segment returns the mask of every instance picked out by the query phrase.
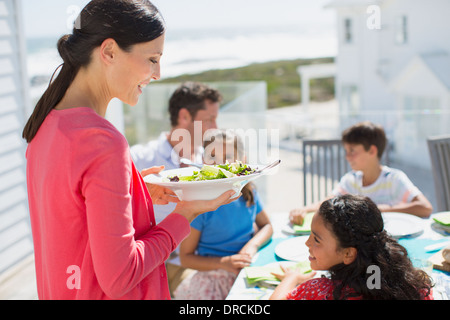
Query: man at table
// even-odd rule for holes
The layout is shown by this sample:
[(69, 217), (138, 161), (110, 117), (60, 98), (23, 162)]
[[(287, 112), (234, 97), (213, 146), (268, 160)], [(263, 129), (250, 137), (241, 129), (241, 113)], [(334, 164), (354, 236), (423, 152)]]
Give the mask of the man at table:
[(343, 176), (337, 186), (329, 197), (306, 207), (295, 209), (290, 212), (290, 219), (292, 223), (301, 225), (307, 212), (316, 212), (323, 201), (339, 195), (350, 194), (366, 196), (376, 203), (381, 212), (400, 212), (412, 214), (421, 217), (429, 217), (433, 208), (429, 201), (411, 181), (403, 171), (385, 166), (380, 163), (387, 141), (384, 129), (380, 126), (367, 121), (352, 126), (342, 132), (342, 141), (346, 154), (346, 159), (353, 170)]
[[(171, 132), (162, 132), (157, 140), (152, 140), (145, 144), (141, 144), (135, 145), (130, 148), (131, 155), (137, 169), (141, 172), (149, 168), (156, 166), (164, 166), (166, 170), (181, 168), (180, 158), (186, 158), (196, 163), (203, 163), (203, 135), (209, 129), (217, 129), (216, 120), (218, 116), (221, 101), (222, 97), (219, 91), (201, 83), (195, 82), (185, 82), (179, 86), (170, 98), (168, 110), (170, 115), (171, 127)], [(173, 204), (154, 206), (156, 223), (162, 221), (169, 213), (173, 211)]]

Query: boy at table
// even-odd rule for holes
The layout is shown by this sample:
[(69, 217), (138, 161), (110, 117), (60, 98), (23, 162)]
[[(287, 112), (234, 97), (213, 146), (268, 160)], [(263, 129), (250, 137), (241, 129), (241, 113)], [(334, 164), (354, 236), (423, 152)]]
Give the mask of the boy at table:
[(433, 208), (429, 201), (411, 181), (403, 171), (383, 165), (380, 162), (387, 143), (387, 139), (383, 127), (367, 121), (353, 125), (342, 132), (342, 141), (346, 154), (346, 159), (353, 170), (343, 176), (337, 186), (328, 198), (299, 209), (295, 209), (290, 212), (290, 219), (293, 224), (302, 224), (306, 212), (316, 212), (323, 201), (339, 195), (352, 194), (366, 196), (376, 203), (381, 212), (403, 212), (426, 218), (430, 216)]

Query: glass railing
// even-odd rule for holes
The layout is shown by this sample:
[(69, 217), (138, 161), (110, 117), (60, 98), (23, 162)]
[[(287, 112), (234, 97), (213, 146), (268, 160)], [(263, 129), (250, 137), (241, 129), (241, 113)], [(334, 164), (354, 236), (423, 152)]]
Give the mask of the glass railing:
[[(283, 156), (286, 163), (299, 163), (298, 170), (302, 170), (300, 160), (303, 139), (340, 139), (342, 130), (358, 122), (367, 120), (380, 124), (384, 127), (389, 140), (389, 160), (391, 165), (406, 172), (411, 179), (429, 198), (433, 198), (434, 194), (429, 153), (426, 141), (428, 137), (450, 133), (450, 112), (446, 109), (431, 108), (418, 110), (387, 110), (348, 112), (339, 108), (337, 100), (319, 103), (311, 102), (307, 107), (302, 105), (267, 110), (267, 87), (265, 82), (215, 82), (207, 84), (221, 91), (224, 99), (217, 122), (220, 128), (237, 130), (245, 139), (248, 162), (255, 163), (266, 163)], [(130, 145), (147, 142), (158, 137), (161, 132), (171, 130), (168, 111), (168, 102), (173, 91), (178, 87), (179, 83), (169, 84), (154, 83), (146, 88), (137, 107), (126, 106), (116, 99), (108, 112), (108, 117), (125, 135)], [(261, 193), (265, 193), (267, 179), (259, 182)]]
[[(160, 84), (156, 83), (146, 88), (139, 101), (138, 105), (131, 107), (124, 104), (123, 111), (124, 127), (125, 133), (130, 145), (140, 143), (144, 143), (149, 140), (157, 138), (161, 132), (170, 130), (170, 123), (168, 109), (168, 102), (172, 94), (179, 85), (179, 83), (169, 84)], [(217, 122), (219, 127), (227, 129), (230, 128), (237, 128), (248, 129), (261, 127), (260, 119), (254, 116), (259, 114), (263, 115), (267, 107), (267, 90), (265, 82), (214, 82), (206, 84), (220, 91), (224, 99)], [(262, 127), (266, 127), (263, 122)]]

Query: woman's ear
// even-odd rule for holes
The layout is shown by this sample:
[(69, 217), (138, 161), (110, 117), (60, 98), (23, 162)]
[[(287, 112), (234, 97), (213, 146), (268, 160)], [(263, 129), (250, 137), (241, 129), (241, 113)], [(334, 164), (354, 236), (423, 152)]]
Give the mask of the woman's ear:
[(351, 264), (356, 258), (357, 256), (357, 249), (353, 247), (348, 247), (350, 248), (345, 248), (344, 251), (343, 263), (347, 265)]
[(101, 60), (108, 64), (112, 63), (116, 54), (116, 53), (118, 46), (115, 40), (110, 38), (103, 41), (102, 45), (100, 47), (100, 54)]

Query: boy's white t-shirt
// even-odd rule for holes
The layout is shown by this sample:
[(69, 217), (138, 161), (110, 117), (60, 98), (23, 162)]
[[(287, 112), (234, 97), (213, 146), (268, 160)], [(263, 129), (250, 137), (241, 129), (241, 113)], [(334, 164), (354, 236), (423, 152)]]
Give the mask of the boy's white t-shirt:
[(362, 171), (353, 171), (349, 172), (342, 177), (338, 185), (333, 191), (333, 195), (335, 196), (347, 194), (352, 194), (366, 196), (370, 198), (376, 205), (385, 204), (392, 206), (401, 203), (406, 203), (411, 202), (413, 198), (422, 193), (411, 181), (403, 171), (383, 166), (379, 177), (374, 183), (368, 186), (362, 186), (363, 176)]

